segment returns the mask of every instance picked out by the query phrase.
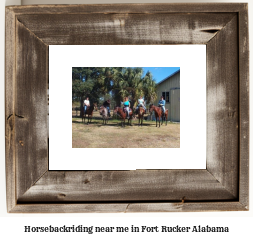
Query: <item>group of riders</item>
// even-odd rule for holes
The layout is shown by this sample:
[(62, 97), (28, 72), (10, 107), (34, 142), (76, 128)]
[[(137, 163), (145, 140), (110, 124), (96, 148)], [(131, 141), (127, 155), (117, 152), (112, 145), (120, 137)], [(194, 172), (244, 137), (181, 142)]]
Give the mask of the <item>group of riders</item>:
[[(140, 96), (140, 98), (138, 100), (138, 104), (135, 110), (135, 114), (138, 114), (138, 110), (141, 106), (145, 111), (146, 114), (146, 111), (145, 102), (142, 96)], [(123, 103), (124, 110), (125, 110), (127, 114), (127, 118), (129, 118), (130, 101), (129, 101), (128, 97), (125, 97)], [(165, 101), (162, 95), (161, 98), (158, 103), (158, 106), (162, 108), (162, 112), (164, 115), (165, 111)], [(107, 109), (108, 113), (108, 116), (111, 117), (110, 110), (110, 101), (108, 98), (103, 104), (103, 106)], [(90, 105), (89, 98), (88, 96), (84, 101), (84, 113), (86, 113), (86, 111)]]

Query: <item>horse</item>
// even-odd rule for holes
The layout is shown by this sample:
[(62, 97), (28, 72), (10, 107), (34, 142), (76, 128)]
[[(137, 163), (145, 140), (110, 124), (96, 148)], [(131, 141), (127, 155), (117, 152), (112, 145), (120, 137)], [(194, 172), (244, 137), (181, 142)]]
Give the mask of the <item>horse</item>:
[(141, 125), (141, 127), (143, 123), (143, 119), (145, 112), (145, 111), (143, 107), (139, 107), (137, 110), (139, 121), (138, 127), (139, 126)]
[[(123, 128), (123, 120), (124, 122), (124, 127), (125, 125), (125, 120), (127, 116), (127, 113), (125, 112), (124, 111), (121, 107), (115, 107), (114, 112), (114, 113), (119, 115), (121, 118), (121, 125)], [(131, 108), (129, 108), (129, 115), (128, 124), (131, 125), (132, 125), (131, 121), (133, 117), (133, 113)]]
[(108, 122), (108, 111), (106, 107), (102, 106), (101, 105), (99, 112), (102, 117), (103, 121), (103, 123), (105, 126)]
[(89, 107), (87, 108), (85, 113), (84, 114), (84, 109), (85, 108), (81, 107), (81, 111), (82, 121), (83, 123), (83, 119), (85, 124), (86, 113), (88, 116), (88, 120), (87, 124), (89, 124), (89, 118), (90, 120), (90, 124), (92, 119), (94, 109), (97, 108), (97, 104), (95, 103), (94, 103)]
[(160, 126), (160, 120), (162, 117), (162, 125), (163, 123), (163, 119), (166, 119), (166, 125), (167, 125), (168, 109), (166, 109), (164, 115), (162, 112), (162, 108), (160, 107), (154, 106), (152, 103), (149, 108), (151, 114), (154, 110), (155, 114), (156, 120), (156, 128), (157, 126), (157, 121), (159, 117), (159, 128)]
[(163, 121), (166, 121), (166, 125), (167, 127), (168, 113), (168, 108), (167, 110), (166, 108), (165, 113), (162, 114), (162, 121), (161, 126), (163, 123)]

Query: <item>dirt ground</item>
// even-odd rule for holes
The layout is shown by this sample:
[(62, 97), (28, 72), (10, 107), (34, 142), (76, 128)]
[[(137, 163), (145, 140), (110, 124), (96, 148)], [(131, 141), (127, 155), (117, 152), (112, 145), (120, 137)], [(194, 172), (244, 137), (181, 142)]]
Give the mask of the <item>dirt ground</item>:
[(72, 118), (72, 147), (75, 148), (180, 148), (180, 124), (168, 122), (167, 126), (163, 124), (160, 128), (156, 126), (155, 121), (143, 121), (143, 127), (138, 126), (138, 119), (132, 121), (132, 126), (126, 125), (125, 127), (121, 128), (121, 121), (116, 119), (109, 119), (108, 125), (102, 125), (102, 121), (99, 116), (97, 112), (95, 112), (92, 121), (92, 123), (88, 125), (83, 123), (81, 118)]

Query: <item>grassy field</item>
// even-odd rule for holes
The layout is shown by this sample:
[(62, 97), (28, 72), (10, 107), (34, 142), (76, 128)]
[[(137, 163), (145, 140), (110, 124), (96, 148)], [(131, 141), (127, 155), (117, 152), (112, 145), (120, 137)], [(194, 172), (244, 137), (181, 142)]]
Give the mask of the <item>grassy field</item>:
[(172, 123), (168, 122), (167, 126), (163, 124), (160, 128), (156, 126), (155, 122), (148, 121), (144, 121), (142, 127), (138, 127), (138, 119), (132, 121), (132, 126), (126, 125), (125, 127), (121, 128), (121, 121), (114, 119), (109, 119), (108, 125), (102, 125), (102, 121), (99, 116), (97, 112), (95, 112), (92, 121), (92, 123), (88, 125), (83, 123), (81, 118), (72, 118), (72, 147), (75, 148), (180, 148), (180, 123)]

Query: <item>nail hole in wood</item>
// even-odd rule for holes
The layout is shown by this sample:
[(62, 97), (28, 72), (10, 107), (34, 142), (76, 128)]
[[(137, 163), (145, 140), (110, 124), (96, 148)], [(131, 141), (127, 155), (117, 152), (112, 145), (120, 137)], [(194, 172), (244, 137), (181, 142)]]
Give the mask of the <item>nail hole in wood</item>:
[(65, 198), (66, 196), (67, 195), (60, 193), (62, 194), (58, 194), (58, 198)]
[(86, 184), (90, 182), (87, 178), (84, 182)]

